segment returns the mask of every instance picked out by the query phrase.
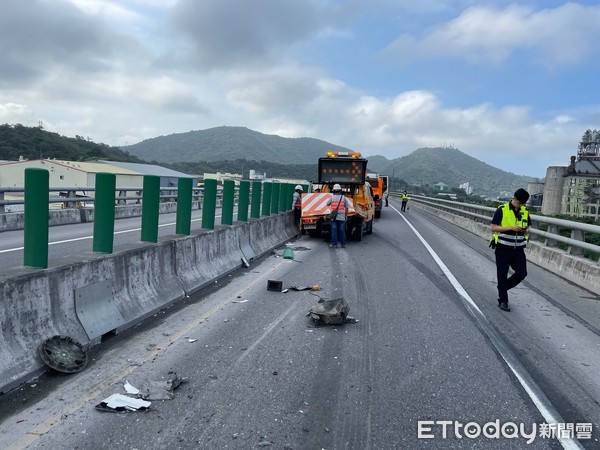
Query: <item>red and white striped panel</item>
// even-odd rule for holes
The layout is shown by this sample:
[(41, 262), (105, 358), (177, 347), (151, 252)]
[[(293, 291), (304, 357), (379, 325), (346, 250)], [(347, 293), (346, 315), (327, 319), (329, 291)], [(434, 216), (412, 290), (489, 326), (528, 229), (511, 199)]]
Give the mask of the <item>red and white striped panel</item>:
[[(327, 204), (332, 195), (331, 193), (308, 193), (302, 195), (302, 216), (323, 215), (330, 214), (331, 208)], [(354, 213), (355, 211), (351, 199), (347, 197), (350, 202), (350, 206), (348, 209), (348, 213)]]

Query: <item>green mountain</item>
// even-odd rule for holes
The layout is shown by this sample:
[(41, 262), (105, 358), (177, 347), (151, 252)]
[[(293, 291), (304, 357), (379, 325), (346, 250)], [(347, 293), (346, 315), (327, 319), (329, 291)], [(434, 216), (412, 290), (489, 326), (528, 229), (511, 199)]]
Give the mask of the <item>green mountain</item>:
[(0, 126), (0, 160), (17, 160), (21, 157), (31, 159), (53, 158), (72, 161), (85, 161), (101, 159), (129, 162), (141, 162), (140, 160), (117, 147), (109, 147), (108, 145), (95, 143), (81, 136), (73, 138), (66, 137), (53, 132), (46, 131), (39, 127), (28, 127), (18, 124), (14, 125), (4, 124)]
[(491, 196), (496, 196), (503, 192), (511, 193), (520, 187), (527, 188), (527, 183), (532, 180), (532, 177), (521, 176), (493, 167), (454, 148), (441, 148), (421, 148), (403, 157), (391, 160), (379, 156), (369, 158), (368, 169), (396, 178), (400, 178), (413, 185), (431, 185), (442, 182), (456, 188), (463, 183), (468, 182), (473, 189), (473, 193)]
[(168, 135), (145, 140), (136, 144), (122, 147), (122, 149), (146, 161), (169, 162), (169, 163), (206, 161), (210, 162), (242, 159), (258, 161), (267, 161), (279, 164), (309, 164), (314, 163), (329, 150), (340, 151), (351, 151), (346, 148), (313, 138), (285, 138), (274, 135), (268, 135), (242, 127), (221, 126), (209, 129)]

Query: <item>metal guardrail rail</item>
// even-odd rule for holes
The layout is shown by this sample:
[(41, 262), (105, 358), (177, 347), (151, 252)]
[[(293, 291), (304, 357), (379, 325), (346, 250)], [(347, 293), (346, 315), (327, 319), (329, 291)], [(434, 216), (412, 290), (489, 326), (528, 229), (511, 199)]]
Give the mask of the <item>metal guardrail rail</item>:
[[(65, 193), (65, 196), (51, 196), (48, 203), (64, 203), (66, 208), (75, 208), (82, 205), (77, 205), (87, 202), (94, 202), (96, 197), (85, 194), (91, 192), (95, 192), (95, 187), (75, 186), (69, 186), (65, 187), (49, 187), (50, 193)], [(141, 203), (143, 196), (143, 187), (118, 187), (114, 190), (117, 194), (115, 200), (118, 205), (124, 205), (132, 202), (137, 204)], [(24, 205), (24, 200), (9, 200), (5, 199), (5, 193), (11, 193), (24, 194), (25, 190), (23, 187), (4, 187), (0, 186), (0, 214), (6, 213), (6, 206), (15, 205)], [(178, 187), (160, 187), (160, 200), (177, 199)], [(203, 189), (195, 187), (192, 191), (192, 197), (194, 201), (202, 201), (203, 195)], [(135, 192), (135, 195), (127, 195), (127, 192)], [(83, 195), (77, 195), (77, 191), (83, 193)], [(218, 196), (223, 194), (219, 191)]]
[[(539, 215), (531, 214), (532, 226), (529, 233), (536, 237), (537, 242), (549, 247), (558, 247), (559, 243), (567, 245), (567, 253), (577, 256), (583, 256), (584, 249), (600, 255), (600, 246), (585, 242), (584, 238), (586, 233), (600, 235), (600, 226)], [(416, 195), (410, 195), (410, 201), (423, 204), (433, 208), (442, 210), (448, 213), (468, 218), (481, 223), (489, 224), (496, 208), (431, 197)], [(571, 237), (562, 236), (559, 230), (570, 230)], [(548, 231), (539, 230), (539, 226), (543, 223), (548, 225)], [(393, 197), (398, 198), (401, 193), (389, 193)]]

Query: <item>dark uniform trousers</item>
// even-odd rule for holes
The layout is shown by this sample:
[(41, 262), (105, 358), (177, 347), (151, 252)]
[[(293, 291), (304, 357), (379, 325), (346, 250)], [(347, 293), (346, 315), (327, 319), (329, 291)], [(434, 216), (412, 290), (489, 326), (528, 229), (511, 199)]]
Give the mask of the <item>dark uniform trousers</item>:
[(294, 207), (294, 216), (297, 226), (300, 226), (300, 222), (301, 218), (302, 210), (300, 207)]
[[(526, 259), (524, 251), (524, 247), (520, 247), (512, 248), (498, 245), (495, 250), (495, 255), (497, 272), (499, 303), (508, 302), (508, 296), (507, 291), (515, 287), (527, 276)], [(513, 268), (514, 272), (509, 278), (508, 275), (509, 268)]]

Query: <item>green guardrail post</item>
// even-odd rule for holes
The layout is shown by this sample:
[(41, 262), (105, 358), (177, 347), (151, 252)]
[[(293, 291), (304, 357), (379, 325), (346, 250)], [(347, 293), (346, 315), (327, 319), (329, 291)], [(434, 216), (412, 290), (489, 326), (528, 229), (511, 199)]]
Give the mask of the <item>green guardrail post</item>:
[(289, 206), (286, 201), (288, 189), (288, 183), (283, 183), (280, 185), (279, 202), (279, 210), (280, 212), (290, 210)]
[(112, 173), (97, 172), (95, 178), (95, 194), (94, 213), (93, 236), (93, 251), (99, 253), (113, 253), (115, 218), (115, 205), (116, 175)]
[(280, 187), (280, 183), (272, 183), (271, 207), (271, 211), (274, 215), (275, 214), (279, 213), (279, 205)]
[(250, 182), (247, 180), (241, 180), (239, 187), (238, 212), (238, 221), (247, 222), (248, 218), (249, 197), (250, 191)]
[(44, 269), (48, 267), (49, 215), (49, 173), (46, 169), (38, 168), (25, 168), (24, 183), (24, 266)]
[(256, 218), (257, 220), (260, 216), (260, 210), (262, 191), (262, 183), (259, 181), (255, 181), (252, 183), (251, 218)]
[(225, 180), (223, 183), (223, 198), (222, 211), (221, 224), (226, 225), (232, 225), (233, 223), (234, 195), (235, 197), (235, 182), (232, 180)]
[(268, 182), (263, 184), (263, 190), (262, 213), (262, 215), (267, 216), (271, 215), (270, 214), (271, 201), (272, 191), (272, 184), (274, 183)]
[(202, 228), (207, 229), (214, 229), (215, 221), (216, 202), (217, 196), (217, 179), (206, 179), (204, 182), (204, 196), (203, 201), (202, 224)]
[(160, 200), (160, 177), (153, 175), (144, 175), (143, 180), (142, 208), (141, 241), (155, 243), (158, 241), (159, 204)]
[(291, 184), (287, 184), (286, 197), (286, 210), (291, 210), (292, 208), (292, 204), (295, 185)]
[(176, 214), (176, 234), (185, 235), (189, 235), (191, 230), (192, 197), (193, 179), (183, 177), (178, 179), (177, 213)]

